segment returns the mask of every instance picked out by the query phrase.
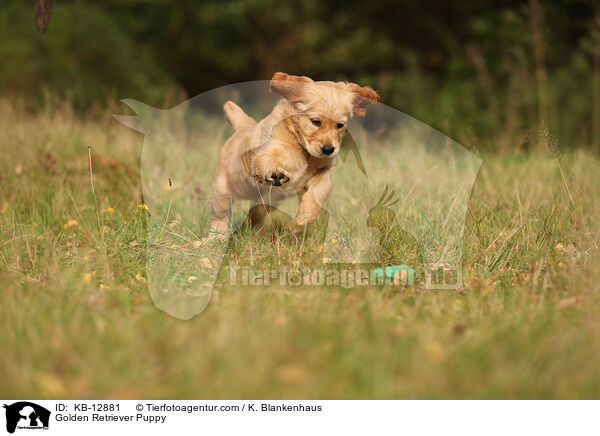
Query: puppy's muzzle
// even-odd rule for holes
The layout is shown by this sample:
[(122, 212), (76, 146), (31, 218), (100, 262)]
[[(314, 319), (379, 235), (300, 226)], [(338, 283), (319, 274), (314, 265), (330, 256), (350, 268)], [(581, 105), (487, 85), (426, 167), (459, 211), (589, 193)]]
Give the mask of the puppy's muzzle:
[(332, 154), (335, 150), (335, 147), (329, 144), (321, 146), (321, 150), (323, 154), (328, 156)]

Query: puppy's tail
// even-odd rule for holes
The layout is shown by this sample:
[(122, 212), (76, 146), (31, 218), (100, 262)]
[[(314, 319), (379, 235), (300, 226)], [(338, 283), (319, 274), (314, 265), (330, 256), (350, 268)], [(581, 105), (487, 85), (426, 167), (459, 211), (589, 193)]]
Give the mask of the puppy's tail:
[(227, 118), (232, 127), (236, 130), (256, 125), (256, 121), (245, 113), (238, 105), (231, 101), (227, 101), (224, 105), (224, 111)]

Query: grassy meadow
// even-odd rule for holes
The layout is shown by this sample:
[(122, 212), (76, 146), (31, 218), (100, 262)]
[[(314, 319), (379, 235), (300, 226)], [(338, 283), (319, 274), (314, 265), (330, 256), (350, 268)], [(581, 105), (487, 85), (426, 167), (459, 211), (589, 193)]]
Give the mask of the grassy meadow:
[[(548, 135), (541, 135), (539, 148), (480, 154), (483, 161), (469, 203), (464, 238), (463, 267), (465, 288), (459, 291), (432, 291), (417, 287), (367, 286), (352, 288), (303, 286), (279, 288), (217, 286), (203, 314), (184, 322), (157, 309), (149, 297), (146, 272), (146, 214), (141, 197), (140, 165), (143, 137), (116, 122), (107, 109), (79, 117), (68, 106), (34, 113), (0, 100), (0, 350), (0, 394), (6, 398), (316, 398), (598, 398), (600, 394), (600, 270), (598, 266), (598, 235), (600, 231), (600, 158), (584, 147), (566, 150)], [(259, 260), (277, 266), (270, 240), (251, 233), (243, 242), (263, 255)], [(297, 251), (293, 241), (287, 243), (287, 257), (301, 261), (310, 250)], [(186, 202), (207, 204), (209, 193), (199, 188)], [(220, 145), (217, 140), (205, 154), (214, 159)], [(372, 153), (386, 159), (386, 148), (373, 146)], [(92, 149), (93, 175), (89, 171), (88, 145)]]

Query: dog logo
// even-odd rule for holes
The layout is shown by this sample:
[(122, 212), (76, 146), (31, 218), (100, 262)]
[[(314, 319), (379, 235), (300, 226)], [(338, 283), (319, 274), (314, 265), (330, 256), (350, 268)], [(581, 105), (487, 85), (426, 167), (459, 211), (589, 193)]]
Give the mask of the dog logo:
[(14, 433), (16, 429), (48, 429), (51, 412), (45, 408), (34, 403), (25, 401), (21, 401), (8, 405), (2, 405), (6, 410), (6, 429), (10, 434)]

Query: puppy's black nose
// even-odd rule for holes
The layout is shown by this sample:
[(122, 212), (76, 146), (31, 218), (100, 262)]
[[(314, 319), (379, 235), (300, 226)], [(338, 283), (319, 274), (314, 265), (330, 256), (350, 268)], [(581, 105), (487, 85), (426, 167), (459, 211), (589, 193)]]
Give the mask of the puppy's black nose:
[(326, 155), (330, 155), (334, 152), (335, 148), (331, 145), (327, 144), (328, 145), (323, 145), (321, 148), (322, 153)]

